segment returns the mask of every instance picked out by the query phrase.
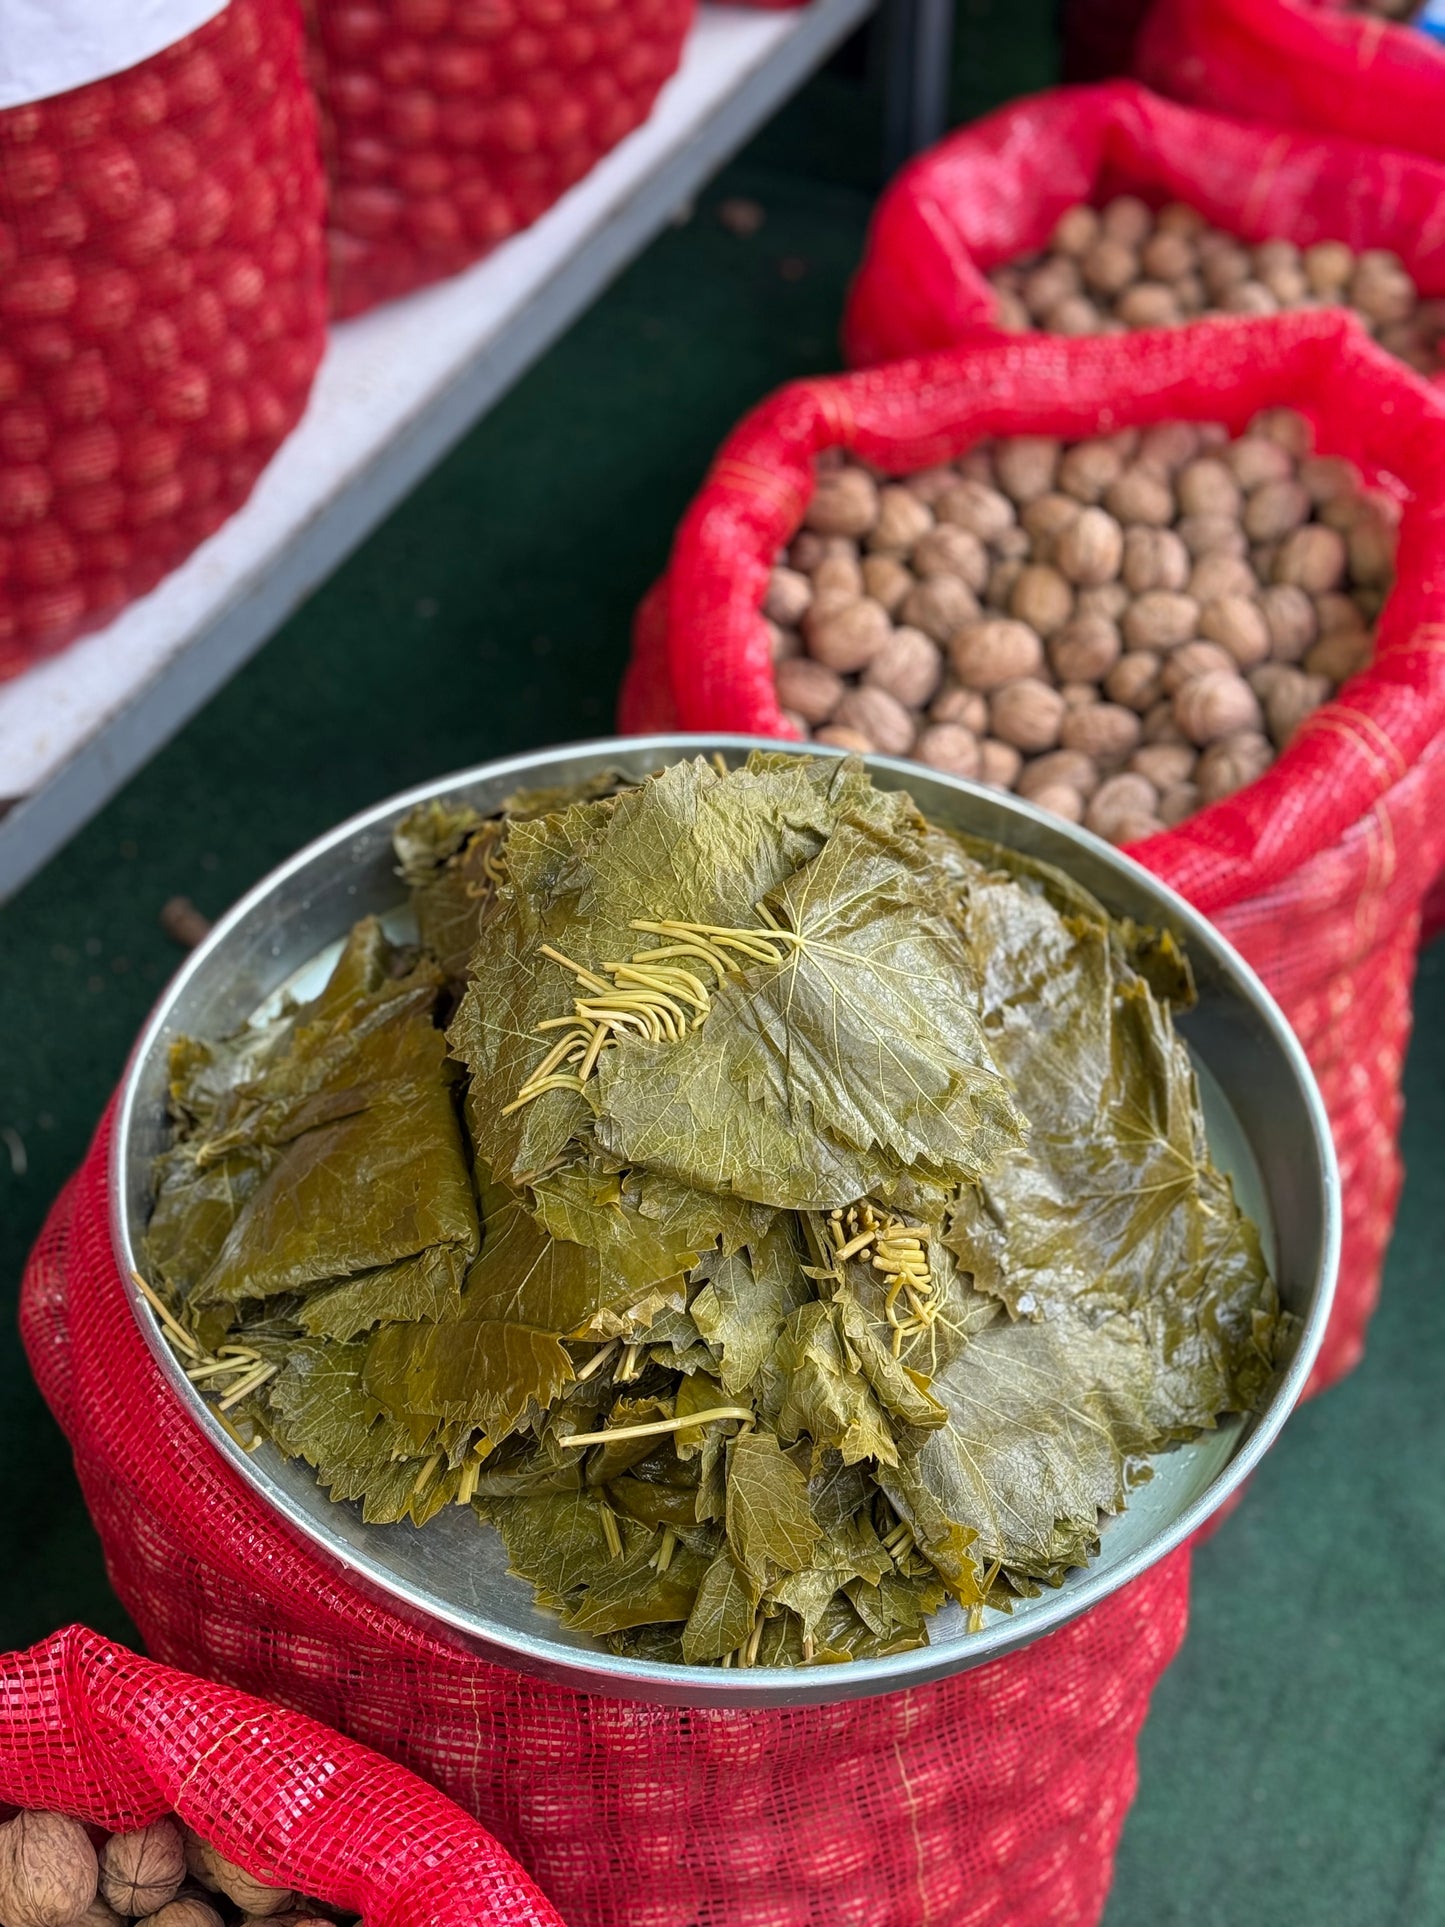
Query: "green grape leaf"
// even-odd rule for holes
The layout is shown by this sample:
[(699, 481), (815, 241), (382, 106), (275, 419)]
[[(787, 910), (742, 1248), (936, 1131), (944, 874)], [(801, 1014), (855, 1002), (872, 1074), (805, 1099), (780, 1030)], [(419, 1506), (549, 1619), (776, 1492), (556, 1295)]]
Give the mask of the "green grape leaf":
[(763, 1238), (750, 1242), (747, 1249), (708, 1261), (702, 1270), (707, 1282), (690, 1303), (691, 1319), (718, 1359), (718, 1375), (729, 1396), (741, 1395), (755, 1381), (788, 1318), (813, 1296), (802, 1266), (792, 1221), (780, 1215)]
[(727, 1546), (722, 1547), (708, 1565), (700, 1581), (682, 1638), (683, 1653), (689, 1664), (718, 1659), (744, 1645), (752, 1633), (762, 1588), (740, 1564)]
[(434, 1324), (382, 1326), (367, 1347), (364, 1381), (367, 1392), (395, 1417), (423, 1415), (478, 1429), (494, 1440), (505, 1436), (523, 1422), (532, 1404), (547, 1408), (574, 1377), (570, 1359), (557, 1336), (520, 1323), (466, 1316)]
[(897, 1449), (885, 1416), (862, 1374), (849, 1367), (828, 1307), (815, 1302), (801, 1308), (787, 1322), (768, 1361), (775, 1388), (769, 1401), (776, 1406), (768, 1415), (785, 1441), (806, 1438), (812, 1442), (815, 1472), (829, 1447), (839, 1452), (846, 1465), (870, 1459), (888, 1465), (897, 1463)]
[(807, 1479), (769, 1433), (751, 1431), (734, 1438), (727, 1450), (726, 1532), (738, 1564), (759, 1583), (764, 1583), (772, 1570), (798, 1571), (807, 1565), (821, 1531), (809, 1508)]
[(347, 1341), (382, 1323), (436, 1322), (460, 1311), (462, 1285), (467, 1269), (467, 1252), (459, 1245), (436, 1245), (411, 1258), (362, 1275), (306, 1299), (297, 1311), (297, 1322), (306, 1333)]

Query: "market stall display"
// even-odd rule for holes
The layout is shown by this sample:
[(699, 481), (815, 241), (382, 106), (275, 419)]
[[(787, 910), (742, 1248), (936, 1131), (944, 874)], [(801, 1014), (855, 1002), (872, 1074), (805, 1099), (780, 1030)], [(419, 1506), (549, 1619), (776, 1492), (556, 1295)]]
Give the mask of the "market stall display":
[(0, 110), (0, 681), (110, 617), (151, 588), (235, 511), (303, 410), (323, 346), (325, 320), (320, 169), (296, 15), (288, 0), (234, 0), (178, 43), (113, 76)]

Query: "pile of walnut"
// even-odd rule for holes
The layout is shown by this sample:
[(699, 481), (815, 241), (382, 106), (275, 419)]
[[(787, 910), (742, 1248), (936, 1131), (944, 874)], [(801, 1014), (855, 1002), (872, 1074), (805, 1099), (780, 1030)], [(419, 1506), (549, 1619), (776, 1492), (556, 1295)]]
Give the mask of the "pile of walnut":
[(1421, 300), (1415, 283), (1396, 255), (1386, 250), (1355, 251), (1340, 241), (1325, 241), (1303, 249), (1281, 238), (1250, 245), (1210, 225), (1196, 210), (1176, 202), (1154, 212), (1134, 196), (1120, 196), (1099, 210), (1080, 203), (1060, 216), (1047, 251), (995, 268), (988, 277), (998, 295), (998, 324), (1013, 332), (1036, 328), (1072, 336), (1170, 326), (1213, 312), (1260, 316), (1303, 307), (1347, 306), (1355, 310), (1381, 345), (1421, 373), (1432, 374), (1441, 367), (1440, 337), (1445, 331), (1445, 302)]
[(97, 1849), (95, 1831), (66, 1816), (45, 1812), (22, 1812), (0, 1827), (0, 1927), (120, 1927), (120, 1923), (141, 1922), (143, 1927), (256, 1927), (336, 1927), (334, 1911), (257, 1881), (187, 1829), (167, 1818), (141, 1830), (105, 1837)]
[(1366, 491), (1349, 462), (1312, 456), (1304, 418), (1277, 409), (1232, 441), (1219, 425), (1170, 424), (1067, 445), (1033, 436), (980, 445), (955, 462), (890, 482), (839, 457), (824, 457), (804, 526), (771, 574), (766, 599), (779, 704), (804, 737), (853, 750), (897, 755), (1017, 793), (1120, 844), (1169, 827), (1260, 777), (1306, 717), (1370, 659), (1373, 626), (1393, 576), (1396, 528), (1393, 506)]
[(1423, 0), (1349, 0), (1348, 10), (1373, 13), (1395, 21), (1409, 21), (1419, 10)]

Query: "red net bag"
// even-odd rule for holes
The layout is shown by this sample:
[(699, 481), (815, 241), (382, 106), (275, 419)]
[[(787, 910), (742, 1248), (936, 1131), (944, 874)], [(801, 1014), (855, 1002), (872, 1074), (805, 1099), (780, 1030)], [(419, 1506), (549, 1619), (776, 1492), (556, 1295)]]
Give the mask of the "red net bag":
[(694, 11), (694, 0), (309, 0), (312, 66), (330, 186), (329, 231), (333, 312), (344, 317), (460, 270), (535, 220), (647, 116), (663, 83), (675, 71)]
[(562, 1927), (552, 1907), (486, 1831), (413, 1775), (303, 1715), (145, 1660), (80, 1627), (71, 1627), (27, 1651), (0, 1656), (0, 1801), (20, 1808), (56, 1811), (115, 1832), (137, 1829), (173, 1812), (254, 1878), (363, 1914), (369, 1927)]
[(1233, 114), (1325, 135), (1340, 135), (1445, 159), (1445, 47), (1415, 28), (1315, 0), (1156, 0), (1137, 41), (1134, 72), (1163, 93)]
[(1264, 406), (1293, 405), (1314, 420), (1319, 448), (1395, 477), (1406, 491), (1395, 585), (1380, 619), (1374, 663), (1313, 716), (1261, 780), (1130, 852), (1209, 915), (1262, 975), (1306, 1046), (1329, 1112), (1346, 1188), (1340, 1285), (1311, 1386), (1329, 1384), (1359, 1359), (1398, 1199), (1400, 1083), (1423, 898), (1445, 855), (1445, 405), (1341, 314), (1320, 312), (1107, 338), (997, 337), (927, 358), (785, 387), (746, 418), (724, 445), (678, 532), (665, 580), (643, 606), (621, 712), (622, 727), (793, 734), (776, 703), (769, 639), (760, 608), (772, 560), (800, 525), (820, 451), (841, 447), (888, 472), (904, 474), (953, 457), (983, 437), (1021, 433), (1076, 437), (1168, 420), (1221, 420), (1237, 431)]
[(115, 76), (0, 113), (0, 681), (110, 616), (154, 585), (236, 510), (303, 409), (323, 346), (325, 318), (320, 169), (296, 18), (290, 0), (233, 0), (214, 19), (168, 49)]
[(1187, 1546), (1083, 1617), (1014, 1655), (946, 1681), (875, 1699), (762, 1713), (688, 1710), (583, 1695), (472, 1657), (360, 1593), (265, 1510), (174, 1401), (132, 1318), (110, 1244), (107, 1195), (108, 1121), (40, 1237), (22, 1287), (22, 1333), (41, 1388), (68, 1434), (115, 1587), (155, 1654), (301, 1708), (412, 1768), (477, 1816), (532, 1873), (572, 1927), (980, 1927), (1093, 1927), (1102, 1911), (1118, 1835), (1136, 1783), (1135, 1741), (1154, 1685), (1183, 1638), (1187, 1613)]
[(844, 339), (850, 362), (866, 363), (939, 349), (996, 325), (997, 303), (987, 272), (1045, 246), (1062, 212), (1081, 201), (1100, 205), (1115, 194), (1133, 193), (1155, 207), (1178, 199), (1250, 244), (1280, 237), (1304, 247), (1326, 239), (1396, 252), (1424, 296), (1445, 295), (1444, 169), (1430, 161), (1353, 142), (1285, 133), (1176, 105), (1130, 81), (1058, 90), (1018, 101), (957, 132), (902, 170), (879, 202), (845, 314)]

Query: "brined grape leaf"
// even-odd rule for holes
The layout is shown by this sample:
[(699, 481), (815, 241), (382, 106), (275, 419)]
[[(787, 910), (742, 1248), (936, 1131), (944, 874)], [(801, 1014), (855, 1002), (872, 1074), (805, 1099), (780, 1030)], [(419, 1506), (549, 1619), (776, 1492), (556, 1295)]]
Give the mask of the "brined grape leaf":
[(765, 1235), (740, 1252), (710, 1260), (703, 1269), (707, 1282), (690, 1303), (691, 1319), (715, 1354), (720, 1382), (730, 1394), (740, 1394), (753, 1382), (770, 1353), (788, 1317), (812, 1297), (812, 1289), (802, 1270), (795, 1230), (789, 1218), (778, 1217)]
[(885, 1342), (886, 1324), (876, 1324), (845, 1286), (834, 1303), (834, 1320), (846, 1357), (856, 1364), (885, 1412), (904, 1423), (928, 1429), (946, 1423), (947, 1411), (930, 1389), (930, 1377), (915, 1370), (893, 1353), (890, 1342)]
[(897, 1450), (885, 1416), (863, 1375), (848, 1365), (829, 1308), (816, 1302), (804, 1306), (788, 1320), (769, 1358), (766, 1415), (783, 1440), (809, 1439), (813, 1447), (813, 1466), (816, 1471), (829, 1447), (837, 1451), (846, 1465), (868, 1459), (891, 1465), (897, 1462)]
[(688, 1620), (707, 1566), (706, 1558), (680, 1543), (664, 1572), (655, 1565), (659, 1549), (658, 1535), (646, 1532), (622, 1560), (613, 1560), (595, 1567), (585, 1594), (562, 1615), (564, 1624), (595, 1635), (607, 1635), (633, 1627)]
[(917, 843), (850, 821), (835, 831), (819, 856), (769, 895), (766, 908), (792, 936), (780, 967), (751, 962), (717, 994), (707, 1020), (676, 1044), (625, 1038), (599, 1060), (597, 1137), (615, 1155), (665, 1171), (698, 1188), (728, 1191), (783, 1208), (822, 1210), (868, 1195), (897, 1171), (918, 1165), (955, 1182), (991, 1169), (1000, 1153), (1021, 1141), (1023, 1127), (970, 1003), (975, 966), (956, 928), (933, 907), (930, 874)]
[(295, 1315), (302, 1330), (346, 1342), (380, 1323), (437, 1321), (459, 1312), (468, 1256), (464, 1246), (436, 1245), (413, 1257), (357, 1277), (306, 1299)]
[(533, 1404), (548, 1407), (574, 1376), (568, 1355), (556, 1335), (519, 1323), (464, 1315), (435, 1324), (382, 1326), (368, 1344), (364, 1374), (365, 1390), (391, 1414), (421, 1414), (482, 1430), (489, 1438), (502, 1438), (520, 1424)]
[(726, 1545), (718, 1551), (702, 1575), (683, 1635), (682, 1645), (685, 1658), (690, 1664), (719, 1659), (743, 1646), (752, 1634), (762, 1588), (740, 1564)]
[(694, 1526), (699, 1523), (696, 1513), (698, 1485), (674, 1486), (654, 1482), (627, 1474), (609, 1481), (607, 1490), (616, 1508), (627, 1516), (653, 1528)]
[(797, 1571), (806, 1566), (822, 1532), (809, 1508), (807, 1478), (781, 1450), (775, 1437), (767, 1432), (750, 1431), (735, 1438), (727, 1449), (726, 1532), (739, 1566), (761, 1584), (773, 1570)]
[(602, 1519), (602, 1503), (595, 1494), (579, 1491), (570, 1493), (550, 1493), (492, 1501), (487, 1510), (505, 1541), (511, 1571), (534, 1584), (547, 1603), (556, 1604), (596, 1577), (612, 1558)]
[(360, 1500), (367, 1523), (393, 1523), (409, 1514), (422, 1459), (410, 1430), (387, 1419), (378, 1403), (368, 1395), (361, 1380), (366, 1347), (309, 1340), (291, 1344), (284, 1367), (266, 1388), (266, 1427), (283, 1453), (309, 1461), (334, 1500)]
[(689, 1270), (717, 1235), (702, 1222), (701, 1199), (674, 1192), (673, 1211), (665, 1215), (641, 1210), (636, 1186), (624, 1185), (624, 1176), (579, 1164), (561, 1168), (538, 1181), (532, 1192), (534, 1215), (550, 1236), (594, 1251), (599, 1269), (639, 1297), (650, 1285)]

